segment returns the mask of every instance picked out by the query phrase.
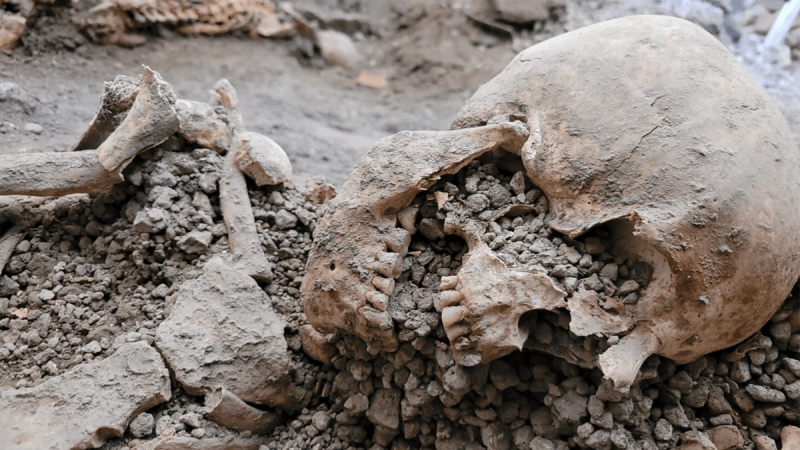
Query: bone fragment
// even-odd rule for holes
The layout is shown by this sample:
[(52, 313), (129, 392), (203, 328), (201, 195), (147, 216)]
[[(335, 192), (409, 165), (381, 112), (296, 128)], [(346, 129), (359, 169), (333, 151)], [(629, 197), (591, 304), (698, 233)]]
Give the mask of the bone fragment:
[[(1, 274), (5, 266), (12, 255), (13, 251), (25, 235), (23, 226), (15, 224), (7, 231), (0, 236), (0, 272)], [(0, 219), (0, 226), (4, 225)]]
[(258, 450), (259, 447), (267, 443), (263, 438), (243, 438), (230, 436), (225, 438), (211, 438), (197, 439), (189, 437), (184, 437), (174, 436), (174, 430), (171, 430), (149, 441), (132, 446), (132, 450)]
[(415, 225), (416, 219), (419, 209), (416, 205), (411, 205), (404, 208), (398, 212), (397, 216), (398, 220), (401, 225), (408, 233), (412, 235), (416, 233), (417, 229)]
[(76, 193), (97, 193), (106, 192), (114, 185), (124, 180), (120, 174), (106, 170), (99, 161), (97, 151), (87, 150), (86, 151), (59, 153), (43, 153), (20, 155), (0, 155), (0, 195), (61, 196)]
[[(219, 183), (220, 191), (220, 203), (224, 220), (228, 231), (228, 240), (232, 255), (231, 261), (235, 268), (244, 271), (256, 280), (268, 282), (272, 279), (272, 265), (267, 259), (264, 253), (258, 236), (251, 204), (249, 198), (246, 181), (236, 162), (237, 156), (237, 148), (230, 149), (225, 158)], [(215, 89), (212, 94), (216, 97), (216, 101), (226, 108), (229, 118), (229, 123), (235, 136), (242, 131), (242, 122), (238, 107), (238, 97), (235, 90), (227, 80), (223, 79), (215, 84)]]
[(179, 123), (174, 106), (176, 100), (171, 86), (162, 80), (159, 74), (144, 65), (141, 83), (135, 100), (130, 111), (120, 125), (98, 148), (99, 161), (109, 171), (121, 172), (130, 160), (139, 153), (162, 143), (171, 135), (178, 131)]
[(615, 389), (622, 392), (627, 392), (627, 390), (635, 380), (640, 367), (649, 356), (655, 353), (659, 346), (658, 338), (648, 329), (644, 326), (639, 326), (629, 334), (625, 336), (617, 343), (604, 352), (599, 358), (599, 365), (606, 378), (613, 381)]
[(571, 316), (570, 325), (570, 331), (578, 336), (589, 336), (599, 334), (607, 337), (624, 333), (632, 329), (634, 325), (633, 319), (629, 316), (612, 314), (604, 309), (599, 305), (597, 293), (581, 287), (578, 291), (574, 293), (568, 304), (568, 308)]
[(113, 82), (105, 82), (100, 106), (92, 122), (72, 149), (71, 151), (97, 149), (111, 135), (127, 116), (136, 98), (142, 80), (120, 75), (115, 78)]
[(240, 170), (253, 179), (259, 185), (275, 185), (291, 181), (292, 173), (291, 162), (283, 149), (271, 139), (266, 136), (253, 132), (240, 132), (237, 137), (234, 153), (237, 166)]
[(230, 131), (225, 123), (220, 119), (215, 111), (207, 104), (200, 102), (178, 99), (175, 106), (179, 123), (179, 133), (188, 141), (219, 152), (223, 152), (230, 147), (232, 138)]
[(249, 431), (255, 434), (268, 434), (281, 422), (282, 418), (278, 413), (260, 410), (249, 405), (225, 388), (220, 388), (206, 395), (205, 401), (207, 410), (205, 416), (216, 423), (238, 431)]

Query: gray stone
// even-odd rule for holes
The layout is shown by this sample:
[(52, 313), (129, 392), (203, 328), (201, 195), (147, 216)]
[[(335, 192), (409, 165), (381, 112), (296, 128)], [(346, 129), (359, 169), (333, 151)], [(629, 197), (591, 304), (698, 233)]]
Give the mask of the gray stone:
[(26, 132), (32, 133), (37, 135), (41, 134), (44, 130), (44, 128), (40, 125), (36, 123), (29, 122), (24, 125), (23, 128)]
[(588, 398), (579, 394), (571, 389), (562, 396), (553, 401), (553, 405), (552, 410), (557, 419), (569, 423), (575, 424), (579, 423), (588, 416), (587, 403), (588, 405)]
[(155, 421), (154, 416), (148, 413), (141, 413), (131, 422), (128, 428), (132, 435), (137, 438), (142, 438), (149, 435), (153, 432), (155, 425)]
[(796, 377), (800, 378), (800, 361), (791, 358), (785, 357), (783, 360), (784, 366)]
[(294, 228), (297, 224), (298, 220), (296, 216), (288, 211), (281, 209), (276, 213), (275, 220), (276, 227), (280, 230), (285, 230)]
[(669, 406), (665, 407), (663, 412), (664, 416), (673, 426), (681, 428), (687, 428), (690, 426), (690, 422), (686, 415), (684, 410), (681, 405), (676, 405), (674, 406)]
[(774, 389), (759, 385), (748, 384), (745, 389), (755, 400), (759, 401), (777, 403), (783, 403), (786, 399), (784, 393)]
[(0, 411), (13, 411), (13, 414), (0, 414), (0, 434), (6, 442), (14, 442), (14, 450), (37, 450), (44, 449), (63, 450), (100, 447), (106, 439), (123, 434), (135, 412), (146, 410), (169, 399), (171, 395), (169, 374), (158, 352), (143, 341), (121, 346), (113, 355), (101, 361), (80, 365), (61, 375), (48, 379), (37, 387), (3, 391), (0, 401)]
[(747, 360), (738, 360), (733, 363), (732, 369), (730, 375), (732, 379), (738, 383), (745, 383), (751, 379), (750, 366)]
[(81, 348), (82, 352), (86, 353), (97, 354), (101, 352), (102, 352), (102, 348), (99, 342), (95, 341), (92, 341)]
[(506, 425), (497, 421), (494, 421), (485, 426), (481, 427), (481, 440), (483, 443), (487, 450), (509, 450), (511, 446), (512, 432), (510, 428)]
[(489, 377), (493, 385), (500, 390), (504, 390), (517, 385), (521, 382), (514, 368), (506, 362), (501, 360), (494, 360), (490, 366)]
[(665, 419), (662, 418), (657, 421), (654, 431), (655, 438), (660, 441), (668, 441), (671, 439), (673, 432), (673, 427), (671, 423)]
[[(554, 444), (549, 440), (542, 437), (537, 436), (531, 440), (528, 448), (531, 450), (555, 450), (556, 448)], [(523, 450), (523, 447), (518, 447), (517, 446), (518, 450)]]
[(326, 411), (318, 411), (312, 415), (311, 422), (314, 427), (323, 432), (327, 430), (331, 423), (332, 418), (330, 414)]
[(142, 210), (136, 214), (131, 231), (135, 233), (158, 233), (167, 227), (167, 214), (164, 210), (157, 208), (152, 208), (148, 209)]
[(754, 440), (755, 445), (757, 450), (778, 450), (776, 443), (772, 438), (766, 435), (758, 435)]
[(220, 258), (214, 258), (205, 265), (203, 276), (182, 283), (170, 315), (156, 330), (156, 344), (175, 373), (176, 378), (191, 395), (200, 395), (221, 386), (246, 402), (276, 406), (293, 411), (302, 407), (300, 401), (303, 395), (288, 383), (289, 356), (284, 334), (284, 323), (272, 308), (270, 299), (252, 278), (241, 272), (228, 268)]
[(399, 429), (400, 421), (400, 401), (402, 396), (402, 392), (396, 389), (379, 389), (373, 393), (370, 401), (370, 405), (366, 413), (367, 419), (375, 425), (384, 427), (395, 431)]
[(202, 427), (202, 419), (199, 413), (193, 412), (188, 413), (184, 414), (179, 417), (179, 422), (184, 424), (192, 428), (198, 428)]
[(800, 380), (799, 380), (784, 386), (783, 391), (785, 392), (786, 396), (793, 400), (800, 398)]
[(292, 168), (288, 157), (283, 149), (270, 138), (255, 132), (244, 132), (238, 134), (236, 145), (235, 161), (240, 170), (255, 180), (258, 185), (274, 185), (290, 181), (292, 176)]
[(209, 247), (211, 244), (213, 237), (212, 233), (209, 231), (194, 230), (178, 238), (176, 244), (180, 249), (189, 254), (203, 254), (207, 252)]

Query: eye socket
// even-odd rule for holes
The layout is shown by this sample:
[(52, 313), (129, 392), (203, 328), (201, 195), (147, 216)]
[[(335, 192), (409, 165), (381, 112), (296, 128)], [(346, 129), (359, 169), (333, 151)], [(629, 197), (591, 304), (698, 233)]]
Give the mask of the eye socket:
[(331, 262), (329, 265), (329, 269), (332, 271), (335, 270), (336, 266), (335, 267), (335, 262)]

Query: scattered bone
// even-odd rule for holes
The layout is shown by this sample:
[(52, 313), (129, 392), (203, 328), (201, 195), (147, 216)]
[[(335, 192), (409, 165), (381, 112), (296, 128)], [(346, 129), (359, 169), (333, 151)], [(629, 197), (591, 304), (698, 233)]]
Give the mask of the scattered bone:
[(60, 196), (77, 193), (99, 193), (106, 192), (114, 185), (123, 181), (123, 177), (119, 173), (107, 171), (100, 162), (97, 151), (91, 150), (73, 152), (57, 153), (40, 153), (28, 154), (23, 158), (14, 154), (0, 155), (0, 195)]
[(269, 299), (253, 279), (241, 272), (227, 267), (221, 258), (213, 258), (206, 266), (203, 275), (182, 284), (170, 315), (156, 330), (156, 344), (186, 391), (194, 395), (201, 395), (223, 387), (246, 402), (280, 407), (286, 411), (294, 411), (301, 407), (305, 393), (292, 388), (289, 384), (289, 358), (283, 333), (284, 323), (272, 310)]
[(205, 417), (219, 424), (238, 431), (249, 431), (255, 434), (269, 434), (281, 422), (282, 418), (280, 414), (272, 412), (259, 410), (249, 405), (223, 387), (217, 389), (206, 395), (205, 405), (207, 410)]
[(160, 75), (144, 65), (140, 86), (132, 106), (125, 118), (111, 134), (97, 149), (100, 162), (108, 171), (120, 173), (125, 166), (137, 154), (164, 142), (168, 137), (178, 131), (179, 121), (174, 107), (176, 99), (171, 86), (162, 80)]
[(150, 346), (142, 342), (122, 346), (110, 357), (102, 361), (81, 365), (57, 377), (53, 377), (36, 387), (5, 391), (0, 398), (0, 409), (14, 414), (0, 414), (0, 432), (5, 442), (10, 443), (18, 450), (93, 448), (99, 447), (108, 438), (122, 435), (131, 420), (141, 412), (170, 399), (171, 395), (169, 376), (160, 355)]
[(236, 149), (233, 151), (236, 164), (239, 169), (254, 180), (259, 185), (274, 185), (291, 181), (292, 170), (290, 161), (284, 150), (270, 138), (255, 132), (242, 132), (237, 135)]
[(236, 92), (227, 80), (221, 80), (216, 84), (213, 95), (220, 104), (227, 110), (235, 147), (230, 149), (226, 155), (221, 178), (219, 182), (221, 208), (228, 231), (229, 244), (232, 252), (231, 260), (235, 267), (247, 273), (257, 280), (267, 282), (272, 279), (272, 266), (266, 258), (257, 234), (253, 212), (248, 196), (246, 181), (243, 174), (238, 165), (240, 157), (236, 154), (244, 150), (238, 143), (240, 134), (244, 133), (241, 115), (238, 108), (238, 97)]
[(248, 438), (232, 437), (222, 438), (200, 439), (189, 437), (176, 436), (172, 433), (168, 433), (161, 435), (150, 441), (133, 446), (131, 450), (257, 450), (264, 445), (265, 441), (259, 438)]
[(125, 76), (117, 76), (113, 82), (105, 82), (100, 106), (94, 118), (72, 149), (73, 151), (97, 149), (121, 124), (131, 109), (141, 86), (142, 76), (137, 79)]

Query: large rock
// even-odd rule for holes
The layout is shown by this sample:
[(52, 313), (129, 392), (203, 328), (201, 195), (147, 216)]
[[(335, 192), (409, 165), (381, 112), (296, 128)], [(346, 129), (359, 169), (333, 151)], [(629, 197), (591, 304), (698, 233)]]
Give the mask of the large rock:
[(49, 379), (36, 387), (6, 391), (0, 394), (0, 448), (11, 450), (67, 450), (75, 448), (98, 448), (108, 438), (122, 435), (130, 422), (140, 413), (170, 399), (171, 395), (169, 374), (161, 358), (156, 350), (144, 342), (137, 342), (121, 346), (111, 357), (104, 360), (78, 366), (59, 376)]
[(214, 258), (206, 266), (203, 275), (182, 285), (171, 313), (156, 331), (156, 344), (186, 391), (193, 395), (201, 395), (223, 387), (246, 402), (282, 407), (287, 410), (295, 409), (303, 395), (289, 384), (289, 356), (284, 335), (284, 323), (274, 312), (269, 298), (252, 278), (244, 273), (228, 268), (220, 258)]

